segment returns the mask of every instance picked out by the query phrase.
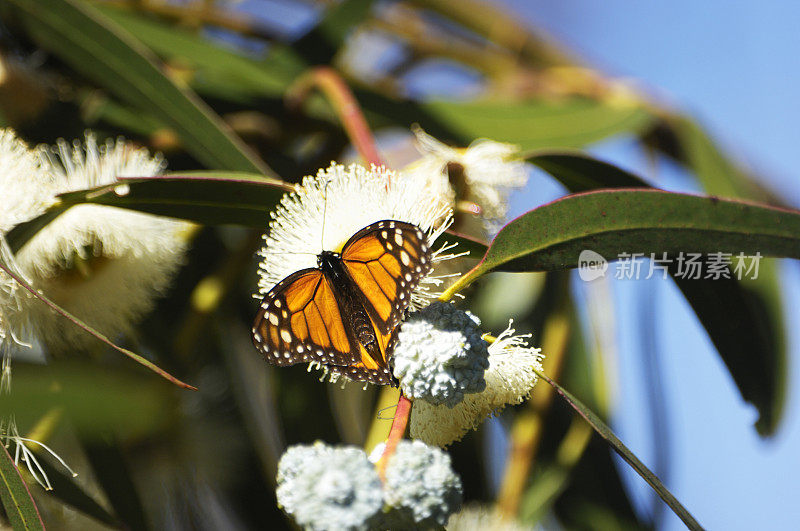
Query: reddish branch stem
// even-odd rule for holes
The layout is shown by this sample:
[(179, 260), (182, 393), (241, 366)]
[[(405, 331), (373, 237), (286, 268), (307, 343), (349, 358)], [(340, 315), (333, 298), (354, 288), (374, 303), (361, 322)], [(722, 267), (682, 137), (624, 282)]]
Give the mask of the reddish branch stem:
[(291, 107), (299, 107), (308, 97), (312, 88), (317, 88), (326, 98), (337, 114), (350, 140), (364, 161), (369, 164), (384, 165), (376, 148), (373, 136), (359, 105), (349, 88), (342, 78), (333, 68), (326, 66), (319, 66), (312, 69), (297, 80), (287, 91), (286, 96), (287, 104)]
[(382, 480), (385, 480), (385, 473), (388, 460), (394, 453), (399, 442), (403, 437), (407, 426), (410, 414), (412, 402), (401, 392), (385, 449), (377, 465), (378, 472)]

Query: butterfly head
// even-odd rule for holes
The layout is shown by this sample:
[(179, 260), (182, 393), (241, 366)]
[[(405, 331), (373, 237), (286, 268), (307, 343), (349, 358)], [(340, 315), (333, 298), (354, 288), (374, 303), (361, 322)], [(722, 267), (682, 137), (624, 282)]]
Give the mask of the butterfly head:
[(340, 254), (333, 251), (323, 250), (317, 256), (317, 263), (318, 267), (324, 270), (326, 265), (328, 265), (333, 261), (340, 258)]

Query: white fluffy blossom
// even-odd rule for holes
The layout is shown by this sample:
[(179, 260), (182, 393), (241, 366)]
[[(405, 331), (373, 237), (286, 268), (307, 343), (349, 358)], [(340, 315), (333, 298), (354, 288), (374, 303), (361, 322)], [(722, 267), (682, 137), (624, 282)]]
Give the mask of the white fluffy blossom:
[(435, 405), (444, 404), (451, 408), (461, 401), (466, 394), (484, 391), (486, 384), (483, 373), (489, 366), (487, 343), (481, 339), (480, 322), (475, 316), (457, 309), (451, 303), (435, 302), (422, 310), (411, 314), (401, 326), (393, 359), (395, 377), (399, 380), (401, 389), (406, 396), (413, 399), (421, 399)]
[[(33, 151), (9, 129), (1, 129), (0, 137), (0, 262), (15, 273), (24, 276), (17, 263), (5, 239), (5, 234), (17, 224), (43, 212), (54, 200), (55, 192), (37, 154)], [(24, 329), (26, 292), (9, 276), (0, 270), (0, 343), (6, 340), (20, 342), (15, 336)], [(41, 182), (41, 186), (35, 186), (36, 182)]]
[(528, 174), (524, 161), (519, 158), (519, 147), (486, 139), (475, 140), (467, 149), (451, 148), (417, 128), (414, 132), (417, 138), (417, 146), (423, 157), (403, 171), (409, 174), (419, 176), (427, 180), (427, 188), (443, 200), (451, 204), (456, 200), (466, 200), (477, 204), (481, 209), (487, 230), (495, 231), (499, 223), (503, 222), (506, 216), (509, 192), (513, 189), (523, 187), (528, 179)]
[(443, 526), (451, 515), (460, 508), (462, 501), (462, 489), (461, 480), (452, 469), (449, 455), (438, 448), (431, 447), (419, 441), (400, 441), (387, 463), (384, 490), (385, 501), (392, 509), (385, 521), (387, 529), (410, 528), (425, 529)]
[(357, 448), (334, 448), (317, 441), (313, 446), (301, 445), (290, 447), (279, 460), (276, 493), (279, 506), (294, 518), (298, 524), (307, 529), (322, 530), (349, 530), (370, 529), (380, 516), (383, 505), (383, 495), (378, 473), (363, 451)]
[[(154, 296), (163, 290), (181, 262), (186, 245), (186, 230), (190, 224), (170, 219), (101, 205), (78, 205), (69, 209), (41, 230), (17, 252), (16, 261), (26, 278), (55, 302), (107, 336), (128, 331), (135, 320), (151, 308)], [(41, 148), (32, 153), (7, 129), (0, 134), (0, 171), (0, 197), (4, 207), (0, 211), (0, 229), (4, 235), (15, 225), (34, 218), (55, 202), (57, 194), (113, 183), (120, 177), (148, 177), (163, 171), (164, 163), (162, 159), (123, 141), (108, 142), (99, 146), (93, 135), (88, 134), (83, 145), (77, 142), (70, 146), (62, 139), (55, 148)], [(84, 332), (56, 315), (39, 302), (28, 304), (26, 316), (50, 348), (62, 348), (82, 342), (87, 337)]]
[[(259, 266), (258, 298), (262, 297), (276, 284), (290, 274), (301, 269), (317, 267), (317, 255), (323, 250), (339, 252), (350, 237), (369, 224), (386, 219), (404, 221), (415, 225), (428, 235), (428, 242), (431, 246), (447, 227), (451, 211), (449, 207), (443, 206), (417, 180), (381, 167), (366, 168), (355, 164), (348, 166), (333, 164), (328, 168), (320, 170), (317, 175), (305, 177), (295, 191), (284, 196), (276, 210), (271, 213), (272, 220), (269, 225), (269, 232), (264, 236), (265, 244), (259, 253), (263, 258)], [(424, 277), (411, 299), (414, 304), (422, 305), (431, 297), (430, 288), (441, 284), (441, 279), (432, 274)], [(443, 248), (434, 253), (433, 264), (452, 256), (442, 254)]]
[(436, 406), (422, 400), (414, 402), (410, 422), (410, 433), (413, 438), (422, 440), (428, 444), (445, 447), (460, 439), (469, 431), (476, 428), (487, 417), (498, 412), (508, 404), (517, 404), (527, 399), (538, 379), (535, 370), (542, 371), (540, 349), (528, 347), (526, 341), (531, 335), (516, 335), (510, 325), (489, 347), (489, 367), (485, 374), (486, 386), (485, 390), (479, 393), (465, 395), (464, 399), (454, 407)]

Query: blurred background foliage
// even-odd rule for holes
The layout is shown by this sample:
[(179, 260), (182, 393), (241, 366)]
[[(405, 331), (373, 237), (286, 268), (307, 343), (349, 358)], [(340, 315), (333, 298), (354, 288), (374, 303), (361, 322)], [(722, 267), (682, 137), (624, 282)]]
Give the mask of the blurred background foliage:
[[(519, 145), (528, 160), (564, 184), (564, 194), (608, 187), (647, 186), (640, 178), (580, 155), (575, 150), (617, 135), (635, 139), (648, 154), (682, 164), (708, 194), (781, 205), (777, 196), (730, 160), (694, 119), (623, 82), (582, 64), (557, 44), (490, 3), (476, 1), (268, 0), (217, 2), (209, 0), (9, 0), (0, 5), (0, 123), (33, 144), (78, 138), (89, 128), (102, 137), (124, 137), (165, 155), (172, 173), (200, 170), (256, 172), (291, 184), (331, 162), (356, 157), (332, 107), (320, 94), (298, 102), (295, 82), (314, 66), (329, 65), (350, 85), (389, 166), (399, 168), (414, 158), (409, 127), (413, 122), (441, 140), (463, 147), (481, 136)], [(55, 528), (220, 529), (292, 527), (274, 503), (275, 464), (286, 445), (317, 440), (365, 445), (372, 425), (388, 431), (389, 420), (374, 420), (380, 389), (321, 385), (302, 367), (274, 370), (252, 348), (249, 328), (255, 311), (256, 249), (280, 190), (253, 199), (262, 228), (209, 224), (197, 230), (187, 261), (169, 292), (131, 338), (115, 338), (199, 389), (197, 393), (174, 388), (112, 352), (98, 352), (97, 362), (15, 363), (12, 405), (21, 429), (58, 450), (80, 475), (74, 479), (42, 455), (54, 491), (32, 489), (45, 521)], [(541, 383), (529, 402), (509, 410), (450, 449), (468, 501), (494, 505), (528, 526), (538, 522), (580, 529), (652, 528), (656, 520), (635, 510), (606, 445)], [(530, 332), (546, 354), (545, 370), (605, 418), (610, 402), (602, 332), (614, 320), (601, 309), (609, 293), (593, 290), (594, 305), (573, 300), (568, 272), (493, 274), (472, 286), (466, 294), (487, 330), (501, 331), (513, 315), (517, 330)], [(759, 410), (758, 432), (769, 436), (779, 423), (783, 398), (784, 329), (779, 286), (773, 262), (763, 262), (759, 281), (679, 283), (742, 393)]]

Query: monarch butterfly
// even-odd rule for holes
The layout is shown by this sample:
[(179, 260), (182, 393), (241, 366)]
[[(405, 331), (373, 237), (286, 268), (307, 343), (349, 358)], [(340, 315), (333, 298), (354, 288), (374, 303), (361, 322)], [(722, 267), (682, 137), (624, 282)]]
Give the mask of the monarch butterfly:
[(318, 267), (303, 269), (291, 274), (278, 283), (265, 295), (255, 319), (252, 335), (254, 345), (271, 364), (283, 366), (304, 362), (318, 362), (334, 372), (346, 375), (351, 379), (375, 383), (396, 385), (389, 363), (396, 339), (397, 326), (410, 303), (412, 293), (421, 280), (432, 268), (430, 250), (424, 233), (415, 225), (397, 220), (383, 220), (369, 225), (360, 230), (346, 242), (341, 252), (323, 251), (317, 256)]

